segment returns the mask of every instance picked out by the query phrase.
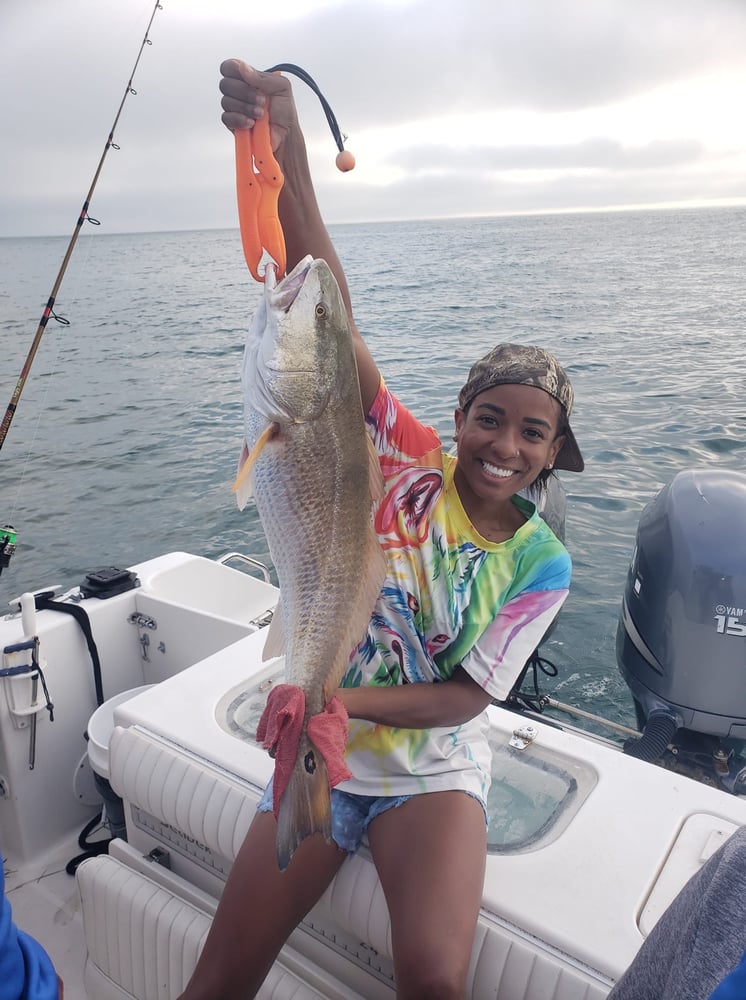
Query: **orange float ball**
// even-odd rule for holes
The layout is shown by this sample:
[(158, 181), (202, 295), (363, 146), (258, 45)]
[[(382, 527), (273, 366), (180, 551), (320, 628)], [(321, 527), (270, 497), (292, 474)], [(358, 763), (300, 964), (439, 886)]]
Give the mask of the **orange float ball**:
[(336, 157), (336, 165), (339, 170), (343, 172), (347, 172), (353, 169), (355, 165), (355, 158), (353, 154), (346, 150), (341, 150)]

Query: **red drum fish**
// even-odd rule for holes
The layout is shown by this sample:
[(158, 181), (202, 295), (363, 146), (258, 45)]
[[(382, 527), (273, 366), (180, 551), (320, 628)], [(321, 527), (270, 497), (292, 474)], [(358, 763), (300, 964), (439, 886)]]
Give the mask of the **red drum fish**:
[(377, 455), (366, 431), (349, 322), (337, 282), (325, 261), (307, 257), (277, 285), (266, 275), (264, 295), (254, 317), (245, 348), (242, 376), (246, 441), (234, 490), (241, 509), (253, 494), (279, 580), (280, 598), (265, 645), (264, 659), (285, 653), (285, 682), (303, 690), (305, 705), (301, 734), (292, 771), (279, 800), (277, 852), (279, 867), (285, 869), (300, 841), (316, 831), (331, 839), (330, 788), (324, 758), (307, 733), (308, 719), (322, 712), (336, 691), (355, 647), (364, 638), (385, 574), (385, 557), (373, 528), (373, 506), (383, 493), (382, 475)]

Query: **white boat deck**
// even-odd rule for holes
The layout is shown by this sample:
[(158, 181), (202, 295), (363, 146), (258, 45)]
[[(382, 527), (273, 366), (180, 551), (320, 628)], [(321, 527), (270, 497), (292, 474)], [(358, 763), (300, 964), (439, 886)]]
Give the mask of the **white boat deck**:
[[(65, 983), (67, 1000), (175, 1000), (190, 974), (230, 866), (253, 815), (254, 806), (273, 764), (250, 737), (268, 688), (282, 664), (261, 662), (264, 633), (260, 623), (276, 598), (275, 588), (208, 561), (176, 552), (137, 568), (143, 586), (105, 601), (86, 600), (103, 665), (106, 696), (143, 688), (113, 708), (108, 764), (111, 784), (126, 804), (128, 844), (117, 840), (107, 855), (82, 864), (77, 881), (64, 873), (65, 864), (80, 852), (77, 835), (98, 806), (83, 733), (96, 706), (88, 652), (75, 621), (56, 612), (44, 612), (37, 625), (56, 722), (39, 715), (35, 768), (29, 771), (29, 730), (0, 696), (0, 835), (6, 860), (7, 888), (17, 924), (45, 945)], [(608, 744), (532, 720), (537, 736), (523, 751), (509, 746), (521, 717), (494, 706), (490, 711), (494, 755), (493, 820), (482, 908), (469, 977), (469, 996), (502, 1000), (602, 1000), (680, 887), (746, 818), (746, 801), (626, 756)], [(290, 941), (259, 996), (265, 998), (384, 999), (393, 996), (389, 915), (366, 847), (341, 869), (332, 887)], [(18, 641), (23, 631), (18, 617), (0, 621), (1, 648)], [(169, 868), (150, 860), (153, 849)]]
[[(530, 791), (544, 764), (570, 776), (575, 787), (546, 833), (513, 851), (489, 853), (482, 916), (516, 927), (612, 980), (618, 977), (634, 957), (646, 933), (686, 880), (737, 826), (746, 822), (746, 801), (624, 755), (615, 749), (541, 723), (534, 723), (538, 735), (531, 746), (502, 760), (521, 718), (496, 706), (490, 709), (496, 782), (508, 766), (512, 783)], [(182, 803), (146, 771), (136, 777), (134, 759), (143, 752), (153, 770), (186, 767), (179, 793), (190, 782), (226, 780), (254, 801), (271, 773), (272, 762), (258, 746), (232, 733), (224, 718), (231, 703), (246, 707), (279, 668), (277, 662), (261, 666), (262, 635), (253, 634), (158, 686), (129, 700), (114, 711), (117, 727), (112, 744), (112, 777), (125, 798), (148, 811), (156, 800), (162, 817), (220, 853), (218, 843), (243, 839), (243, 819), (230, 830), (221, 827), (219, 796), (211, 798), (211, 823), (201, 813), (195, 826)], [(250, 684), (245, 681), (247, 664), (255, 664)]]

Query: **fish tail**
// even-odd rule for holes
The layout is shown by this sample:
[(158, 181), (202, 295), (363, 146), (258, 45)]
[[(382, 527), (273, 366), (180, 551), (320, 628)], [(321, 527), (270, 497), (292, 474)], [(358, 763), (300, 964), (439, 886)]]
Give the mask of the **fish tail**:
[(277, 839), (276, 843), (278, 866), (283, 871), (287, 868), (296, 849), (303, 839), (314, 833), (322, 833), (327, 842), (331, 842), (331, 804), (329, 780), (323, 756), (304, 732), (301, 737), (295, 763), (279, 805)]

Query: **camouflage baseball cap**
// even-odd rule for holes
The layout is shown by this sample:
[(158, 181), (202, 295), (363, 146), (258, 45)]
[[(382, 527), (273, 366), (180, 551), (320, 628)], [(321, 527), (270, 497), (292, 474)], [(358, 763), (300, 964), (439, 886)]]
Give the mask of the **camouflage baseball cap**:
[(584, 462), (569, 423), (574, 398), (572, 386), (565, 371), (553, 355), (539, 347), (514, 344), (500, 344), (472, 366), (467, 380), (459, 394), (459, 407), (464, 411), (478, 394), (497, 385), (506, 384), (524, 384), (543, 389), (559, 402), (567, 419), (564, 429), (565, 441), (554, 462), (554, 468), (579, 472), (584, 469)]

